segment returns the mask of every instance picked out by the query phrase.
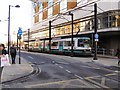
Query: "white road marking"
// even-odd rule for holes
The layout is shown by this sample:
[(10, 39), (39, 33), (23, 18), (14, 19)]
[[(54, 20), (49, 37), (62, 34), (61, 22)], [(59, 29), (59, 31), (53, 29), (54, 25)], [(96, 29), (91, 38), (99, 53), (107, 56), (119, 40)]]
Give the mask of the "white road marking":
[(46, 62), (41, 62), (41, 64), (44, 64)]
[(80, 79), (84, 79), (83, 78), (75, 74), (76, 77)]
[(29, 56), (28, 57), (28, 58), (33, 59), (35, 59), (33, 57)]
[(120, 71), (115, 71), (117, 73)]
[(52, 63), (55, 63), (55, 61), (52, 61)]
[(105, 85), (105, 77), (103, 77), (101, 81), (101, 85)]
[(71, 73), (71, 71), (67, 70), (65, 70), (69, 73)]
[(54, 64), (57, 65), (59, 64)]
[(62, 68), (64, 67), (60, 66), (58, 67)]
[(69, 65), (69, 63), (63, 62), (57, 62), (59, 63)]
[(99, 68), (87, 66), (82, 66), (80, 67), (90, 68), (101, 69)]

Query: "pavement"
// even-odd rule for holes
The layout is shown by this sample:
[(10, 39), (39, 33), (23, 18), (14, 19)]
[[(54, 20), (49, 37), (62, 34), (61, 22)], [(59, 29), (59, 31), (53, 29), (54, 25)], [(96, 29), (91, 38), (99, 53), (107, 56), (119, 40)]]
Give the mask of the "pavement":
[[(6, 66), (3, 68), (1, 80), (2, 84), (3, 82), (7, 82), (18, 78), (31, 74), (29, 73), (32, 73), (33, 69), (31, 65), (23, 58), (21, 56), (21, 64), (19, 64), (19, 58), (17, 54), (16, 59), (16, 64), (12, 64), (10, 66)], [(11, 59), (10, 62), (11, 63)]]
[[(21, 64), (18, 64), (19, 57), (17, 55), (16, 60), (16, 64), (11, 64), (11, 66), (8, 66), (4, 67), (2, 74), (2, 80), (0, 81), (5, 82), (19, 78), (23, 76), (25, 76), (31, 73), (32, 73), (33, 69), (31, 65), (23, 58), (21, 56)], [(58, 57), (63, 59), (64, 61), (64, 58), (67, 58), (67, 60), (74, 63), (77, 62), (75, 63), (80, 62), (93, 62), (108, 66), (118, 66), (117, 61), (118, 63), (118, 61), (117, 57), (112, 58), (98, 57), (98, 60), (93, 60), (93, 58), (91, 57), (86, 57), (88, 58), (82, 57), (83, 58), (77, 57), (63, 56), (59, 55), (45, 54), (42, 55), (53, 56)], [(43, 53), (39, 53), (37, 54), (41, 54)], [(57, 61), (59, 62), (59, 58)], [(29, 52), (27, 53), (32, 53), (30, 52)]]

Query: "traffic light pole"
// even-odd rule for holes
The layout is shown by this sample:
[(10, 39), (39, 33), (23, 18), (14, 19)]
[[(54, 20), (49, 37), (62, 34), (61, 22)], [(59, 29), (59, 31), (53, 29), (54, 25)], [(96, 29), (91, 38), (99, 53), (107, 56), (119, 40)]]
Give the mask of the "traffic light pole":
[(18, 49), (18, 32), (17, 34), (17, 51)]
[(29, 43), (30, 33), (30, 29), (28, 29), (28, 52), (29, 50)]
[(19, 39), (19, 64), (21, 64), (21, 39)]

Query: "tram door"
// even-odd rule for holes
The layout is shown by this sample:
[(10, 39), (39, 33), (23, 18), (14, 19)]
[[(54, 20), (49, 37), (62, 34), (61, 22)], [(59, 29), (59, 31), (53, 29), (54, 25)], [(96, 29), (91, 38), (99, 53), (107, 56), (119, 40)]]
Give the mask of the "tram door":
[(59, 51), (63, 51), (63, 42), (61, 42), (63, 41), (59, 42)]

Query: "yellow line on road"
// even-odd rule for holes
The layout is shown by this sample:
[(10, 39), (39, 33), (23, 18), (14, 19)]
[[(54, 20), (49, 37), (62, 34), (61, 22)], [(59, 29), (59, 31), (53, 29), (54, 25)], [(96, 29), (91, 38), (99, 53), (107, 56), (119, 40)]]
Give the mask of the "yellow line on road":
[(77, 79), (72, 79), (70, 80), (66, 80), (62, 81), (52, 82), (40, 84), (30, 85), (24, 87), (28, 88), (40, 86), (50, 85), (55, 84), (60, 84), (73, 81), (75, 80), (79, 80)]
[(85, 77), (85, 79), (88, 79), (100, 77), (102, 76), (91, 76), (89, 77)]
[(110, 76), (117, 75), (117, 73), (111, 73), (109, 74), (104, 75), (106, 76)]

